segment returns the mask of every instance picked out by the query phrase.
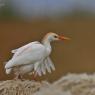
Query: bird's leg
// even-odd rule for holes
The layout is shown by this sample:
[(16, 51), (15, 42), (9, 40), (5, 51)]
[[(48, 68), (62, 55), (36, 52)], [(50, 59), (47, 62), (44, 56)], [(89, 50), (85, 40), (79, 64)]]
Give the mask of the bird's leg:
[(38, 80), (36, 78), (34, 74), (33, 76), (33, 80), (36, 81)]
[(22, 75), (19, 74), (18, 73), (14, 79), (17, 80), (22, 80), (23, 82), (23, 78)]
[(37, 75), (39, 75), (35, 72), (33, 76), (33, 80), (37, 82), (41, 83), (41, 80), (37, 80)]
[(14, 80), (19, 80), (19, 74), (16, 74), (16, 78), (15, 76)]
[(37, 81), (36, 76), (37, 76), (36, 72), (33, 72), (33, 80), (36, 81)]

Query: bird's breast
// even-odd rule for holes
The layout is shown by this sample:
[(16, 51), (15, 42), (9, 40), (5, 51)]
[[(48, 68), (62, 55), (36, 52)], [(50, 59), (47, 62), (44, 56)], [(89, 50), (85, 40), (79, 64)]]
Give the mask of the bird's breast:
[(48, 56), (51, 54), (52, 49), (50, 48), (46, 48), (47, 57)]

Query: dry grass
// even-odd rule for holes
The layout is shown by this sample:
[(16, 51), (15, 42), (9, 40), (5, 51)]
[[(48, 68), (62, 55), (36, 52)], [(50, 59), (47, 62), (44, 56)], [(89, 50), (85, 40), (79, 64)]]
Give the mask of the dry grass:
[(32, 95), (30, 94), (37, 92), (35, 91), (39, 91), (39, 89), (47, 85), (50, 85), (45, 82), (40, 82), (42, 83), (38, 82), (26, 80), (25, 81), (15, 80), (8, 80), (6, 81), (1, 81), (0, 84), (0, 95)]
[(13, 80), (1, 81), (0, 84), (0, 95), (95, 95), (95, 74), (90, 75), (86, 74), (68, 74), (57, 81), (51, 84), (46, 81), (40, 82), (31, 81), (27, 80), (23, 81), (17, 80)]

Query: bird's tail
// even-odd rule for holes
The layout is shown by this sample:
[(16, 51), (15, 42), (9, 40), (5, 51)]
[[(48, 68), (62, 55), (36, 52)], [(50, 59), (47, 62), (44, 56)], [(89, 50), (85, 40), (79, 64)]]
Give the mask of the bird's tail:
[(8, 69), (6, 69), (6, 74), (10, 74), (12, 70), (12, 68)]
[[(5, 70), (6, 74), (10, 74), (12, 70), (12, 68), (7, 69), (6, 67)], [(5, 67), (7, 63), (8, 62), (4, 62)]]

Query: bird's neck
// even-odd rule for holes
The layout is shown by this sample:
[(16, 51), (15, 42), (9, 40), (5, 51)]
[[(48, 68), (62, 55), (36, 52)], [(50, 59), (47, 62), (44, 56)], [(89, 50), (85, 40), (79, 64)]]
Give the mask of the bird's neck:
[(48, 40), (42, 40), (42, 43), (46, 48), (50, 55), (52, 49), (51, 46), (50, 41)]

